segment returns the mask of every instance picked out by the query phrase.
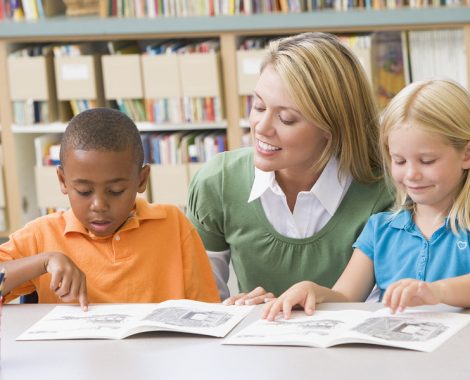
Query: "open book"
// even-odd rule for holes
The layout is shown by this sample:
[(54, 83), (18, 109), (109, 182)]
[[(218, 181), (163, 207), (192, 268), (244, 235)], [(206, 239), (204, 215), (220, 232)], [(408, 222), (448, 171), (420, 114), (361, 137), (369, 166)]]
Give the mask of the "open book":
[(90, 305), (88, 312), (83, 312), (79, 306), (57, 306), (40, 320), (19, 336), (16, 340), (89, 339), (122, 339), (134, 334), (152, 331), (171, 331), (205, 335), (219, 337), (223, 337), (235, 326), (252, 310), (253, 306), (242, 306), (238, 307), (184, 300), (173, 300), (155, 304), (110, 304)]
[(313, 316), (307, 316), (302, 312), (294, 311), (290, 320), (278, 319), (272, 322), (264, 320), (258, 320), (227, 339), (222, 343), (237, 345), (283, 345), (320, 347), (324, 348), (336, 345), (350, 343), (363, 343), (397, 347), (428, 352), (432, 351), (470, 322), (470, 315), (444, 312), (435, 312), (420, 310), (411, 310), (392, 315), (387, 308), (373, 312), (354, 310), (330, 311), (316, 311)]

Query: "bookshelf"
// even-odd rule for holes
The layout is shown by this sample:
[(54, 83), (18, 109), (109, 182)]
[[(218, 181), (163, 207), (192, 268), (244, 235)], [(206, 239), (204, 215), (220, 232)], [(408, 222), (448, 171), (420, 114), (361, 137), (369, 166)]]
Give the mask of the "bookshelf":
[[(222, 66), (223, 98), (226, 119), (219, 123), (208, 123), (181, 125), (180, 129), (215, 129), (226, 128), (229, 149), (240, 147), (243, 130), (241, 125), (237, 75), (237, 49), (240, 39), (247, 36), (272, 36), (285, 35), (308, 31), (323, 31), (339, 33), (348, 33), (399, 30), (463, 29), (468, 61), (470, 63), (470, 8), (433, 8), (383, 10), (355, 10), (340, 12), (327, 10), (310, 13), (282, 14), (258, 14), (246, 16), (232, 16), (168, 18), (144, 18), (134, 19), (87, 17), (73, 18), (61, 16), (30, 22), (16, 22), (5, 20), (0, 22), (0, 63), (6, 68), (9, 53), (16, 48), (28, 44), (50, 42), (64, 43), (71, 42), (95, 42), (115, 40), (131, 40), (216, 38), (219, 42)], [(31, 210), (36, 201), (34, 191), (34, 156), (33, 139), (41, 134), (62, 132), (66, 125), (56, 122), (45, 125), (15, 126), (13, 120), (7, 70), (0, 70), (0, 119), (5, 167), (4, 169), (8, 230), (0, 233), (3, 237), (33, 217)], [(174, 125), (156, 125), (144, 122), (137, 125), (141, 131), (161, 131), (174, 130)]]

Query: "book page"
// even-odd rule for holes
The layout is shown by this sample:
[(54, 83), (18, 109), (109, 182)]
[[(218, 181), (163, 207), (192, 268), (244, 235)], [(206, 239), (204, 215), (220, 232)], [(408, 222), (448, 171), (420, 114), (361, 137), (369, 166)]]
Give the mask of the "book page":
[(129, 335), (137, 332), (163, 330), (196, 334), (218, 337), (223, 337), (238, 324), (241, 320), (247, 316), (254, 306), (226, 306), (221, 304), (217, 304), (186, 300), (171, 300), (156, 305), (144, 318), (137, 322), (132, 323), (133, 327), (129, 331)]
[(347, 332), (348, 337), (348, 341), (376, 344), (422, 351), (431, 352), (467, 325), (470, 321), (470, 315), (466, 314), (442, 312), (431, 311), (409, 308), (404, 313), (390, 314), (389, 309), (381, 309), (372, 314), (359, 324)]
[(342, 311), (316, 311), (313, 316), (308, 316), (302, 311), (293, 311), (290, 319), (286, 320), (281, 317), (271, 322), (264, 320), (258, 320), (241, 331), (225, 340), (223, 344), (244, 344), (267, 345), (293, 345), (319, 347), (328, 347), (334, 339), (341, 336), (367, 318), (371, 313), (366, 311), (354, 310), (344, 310)]
[(82, 311), (79, 306), (57, 306), (45, 316), (19, 336), (16, 340), (88, 339), (121, 339), (134, 334), (149, 331), (171, 331), (223, 337), (234, 327), (251, 311), (253, 307), (247, 306), (238, 307), (185, 300), (173, 300), (155, 304), (110, 304), (90, 305), (87, 312)]
[(307, 316), (301, 311), (294, 312), (291, 319), (287, 320), (280, 318), (272, 322), (258, 320), (235, 335), (225, 340), (223, 344), (268, 345), (293, 345), (319, 347), (327, 347), (340, 344), (351, 343), (363, 343), (383, 345), (430, 352), (436, 348), (465, 326), (470, 320), (470, 316), (464, 314), (415, 310), (409, 309), (403, 313), (391, 315), (388, 309), (381, 309), (375, 312), (371, 312), (355, 310), (329, 311), (316, 311), (313, 316)]

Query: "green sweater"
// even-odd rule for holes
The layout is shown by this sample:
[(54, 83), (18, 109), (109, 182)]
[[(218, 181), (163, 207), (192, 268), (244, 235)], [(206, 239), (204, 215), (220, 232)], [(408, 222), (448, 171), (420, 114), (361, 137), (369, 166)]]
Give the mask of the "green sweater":
[(391, 205), (392, 197), (382, 181), (372, 184), (363, 184), (353, 181), (336, 212), (327, 224), (311, 237), (299, 239), (286, 237), (278, 233), (267, 220), (259, 198), (251, 203), (247, 203), (254, 179), (254, 169), (252, 147), (219, 154), (198, 171), (191, 184), (188, 208), (188, 216), (196, 227), (207, 250), (214, 251), (231, 250), (231, 258), (241, 292), (250, 291), (259, 285), (278, 296), (294, 283), (304, 280), (311, 280), (325, 286), (331, 287), (342, 273), (352, 254), (352, 246), (370, 215), (385, 210)]

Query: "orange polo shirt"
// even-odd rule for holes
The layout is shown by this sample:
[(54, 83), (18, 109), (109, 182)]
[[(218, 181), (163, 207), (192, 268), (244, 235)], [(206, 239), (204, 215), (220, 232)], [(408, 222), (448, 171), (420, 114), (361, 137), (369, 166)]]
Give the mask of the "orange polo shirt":
[[(150, 204), (143, 199), (137, 198), (135, 210), (126, 222), (114, 235), (107, 237), (96, 237), (88, 232), (85, 228), (75, 217), (72, 211), (59, 212), (36, 219), (11, 235), (8, 242), (0, 246), (0, 262), (52, 251), (65, 253), (86, 275), (89, 301), (93, 303), (132, 303), (159, 302), (171, 299), (189, 299), (210, 302), (220, 302), (215, 281), (205, 249), (195, 229), (178, 208), (170, 205)], [(7, 301), (22, 295), (37, 291), (40, 303), (60, 303), (58, 299), (49, 287), (51, 278), (49, 274), (45, 274), (16, 288), (6, 297)]]

